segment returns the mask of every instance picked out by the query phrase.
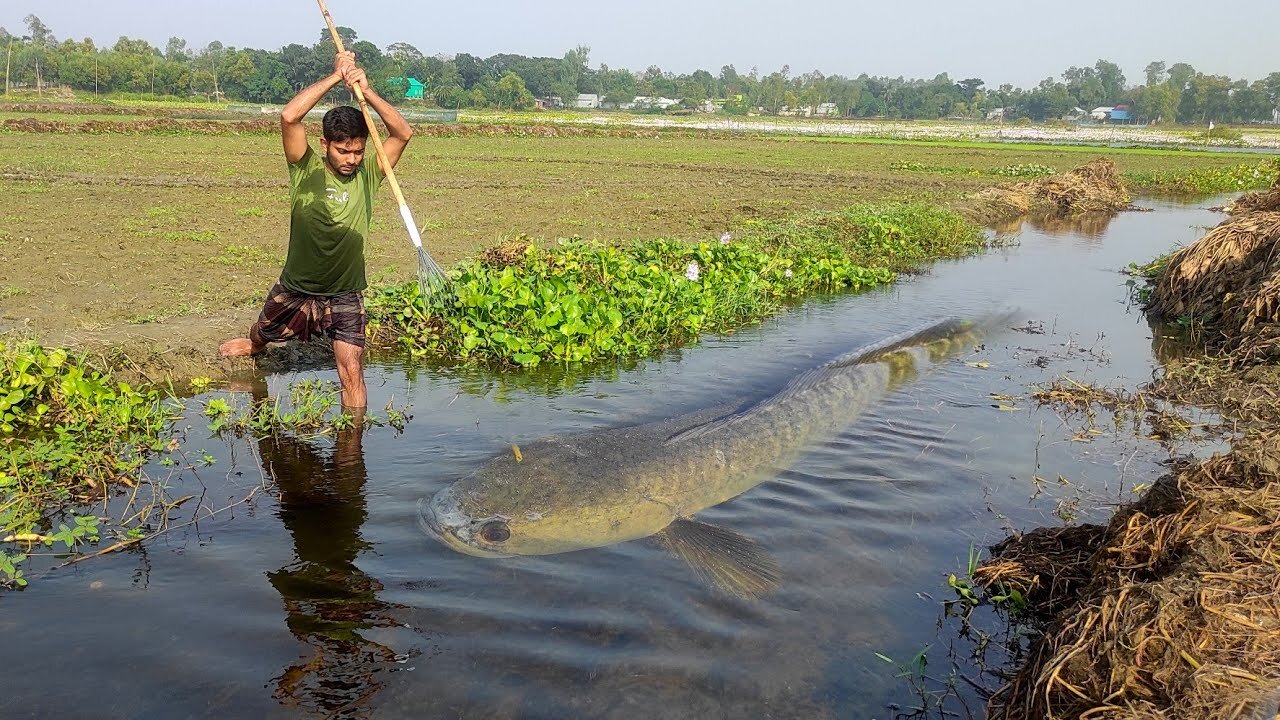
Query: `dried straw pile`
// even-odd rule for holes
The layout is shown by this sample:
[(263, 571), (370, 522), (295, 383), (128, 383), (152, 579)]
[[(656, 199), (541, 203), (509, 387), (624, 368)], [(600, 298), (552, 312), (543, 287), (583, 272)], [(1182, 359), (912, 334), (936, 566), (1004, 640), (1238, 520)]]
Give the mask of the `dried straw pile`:
[(1247, 193), (1226, 206), (1223, 210), (1232, 215), (1242, 215), (1254, 212), (1265, 211), (1280, 211), (1280, 178), (1267, 190)]
[(1173, 254), (1156, 285), (1147, 312), (1155, 316), (1170, 319), (1189, 317), (1208, 331), (1207, 345), (1232, 353), (1235, 364), (1249, 364), (1280, 359), (1280, 211), (1259, 211), (1240, 215), (1222, 223), (1203, 238)]
[(1064, 174), (1050, 176), (1006, 187), (990, 188), (980, 193), (978, 197), (996, 218), (1008, 218), (1031, 213), (1053, 216), (1059, 216), (1089, 213), (1113, 213), (1131, 207), (1131, 197), (1112, 162), (1106, 159), (1098, 159)]
[[(1018, 574), (1008, 563), (1035, 567), (1032, 549), (1011, 543), (985, 567), (1004, 566), (999, 583), (1043, 588), (1045, 595), (1030, 594), (1029, 601), (1063, 609), (1032, 648), (1028, 662), (989, 702), (989, 716), (998, 720), (1032, 718), (1274, 720), (1280, 708), (1280, 437), (1274, 430), (1242, 440), (1230, 454), (1186, 467), (1159, 482), (1143, 500), (1121, 511), (1101, 533), (1079, 528), (1075, 553), (1065, 552), (1065, 543), (1049, 543), (1052, 552), (1042, 557), (1065, 565)], [(1044, 578), (1071, 579), (1052, 586)], [(1031, 545), (1046, 543), (1043, 535)]]

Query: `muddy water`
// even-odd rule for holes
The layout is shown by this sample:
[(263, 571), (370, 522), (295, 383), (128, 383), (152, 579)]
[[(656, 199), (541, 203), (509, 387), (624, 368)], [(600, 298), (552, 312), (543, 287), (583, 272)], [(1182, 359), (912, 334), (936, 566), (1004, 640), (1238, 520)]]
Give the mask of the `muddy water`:
[[(1136, 484), (1153, 479), (1167, 450), (1105, 424), (1091, 442), (1071, 441), (1081, 426), (1027, 400), (1030, 386), (1068, 373), (1083, 381), (1130, 387), (1150, 377), (1159, 338), (1127, 304), (1121, 266), (1193, 240), (1219, 217), (1196, 206), (1153, 203), (1157, 210), (1078, 227), (1008, 229), (1014, 244), (872, 293), (816, 299), (760, 326), (623, 368), (504, 376), (384, 364), (371, 368), (371, 405), (409, 405), (414, 418), (402, 435), (382, 428), (322, 442), (210, 439), (197, 412), (189, 413), (183, 450), (198, 470), (171, 477), (171, 496), (194, 494), (203, 518), (134, 550), (37, 576), (27, 591), (0, 595), (0, 658), (6, 671), (0, 716), (196, 717), (887, 717), (913, 701), (910, 689), (876, 653), (904, 660), (930, 644), (931, 668), (941, 668), (953, 631), (937, 626), (947, 573), (962, 569), (969, 546), (999, 540), (1007, 528), (1057, 522), (1054, 511), (1082, 520), (1101, 517)], [(1002, 329), (983, 346), (894, 393), (858, 422), (805, 452), (772, 480), (699, 517), (757, 540), (782, 567), (782, 587), (757, 602), (738, 601), (709, 587), (655, 543), (644, 541), (550, 557), (492, 560), (456, 554), (420, 533), (414, 504), (516, 444), (545, 436), (646, 421), (778, 388), (796, 373), (839, 353), (943, 314), (975, 314), (1010, 305), (1022, 308), (1021, 330)], [(267, 377), (265, 389), (277, 393), (291, 381), (332, 370)], [(34, 575), (58, 560), (35, 558)]]

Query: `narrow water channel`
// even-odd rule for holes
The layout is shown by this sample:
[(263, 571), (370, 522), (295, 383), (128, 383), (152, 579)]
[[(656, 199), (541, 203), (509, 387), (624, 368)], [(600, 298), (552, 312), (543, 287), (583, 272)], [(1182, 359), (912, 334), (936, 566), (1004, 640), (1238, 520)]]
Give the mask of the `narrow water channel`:
[[(620, 368), (499, 375), (382, 363), (371, 369), (371, 406), (409, 406), (413, 419), (401, 435), (383, 427), (322, 442), (211, 439), (193, 401), (182, 449), (192, 460), (207, 452), (214, 463), (172, 479), (171, 495), (196, 494), (202, 507), (228, 509), (139, 548), (43, 574), (57, 559), (34, 558), (29, 589), (0, 595), (0, 656), (5, 668), (0, 717), (432, 717), (537, 718), (894, 717), (890, 705), (911, 705), (911, 691), (876, 653), (903, 659), (942, 643), (937, 626), (947, 573), (962, 570), (970, 545), (985, 546), (1015, 528), (1099, 518), (1159, 473), (1166, 449), (1109, 427), (1089, 442), (1072, 441), (1079, 427), (1029, 400), (1030, 388), (1067, 374), (1082, 381), (1130, 388), (1150, 378), (1160, 340), (1127, 300), (1121, 267), (1192, 241), (1221, 218), (1206, 207), (1147, 201), (1156, 210), (1084, 226), (1010, 229), (1011, 244), (874, 292), (814, 299), (754, 328)], [(1001, 328), (980, 347), (919, 378), (749, 492), (699, 516), (759, 542), (782, 568), (781, 587), (755, 602), (726, 596), (650, 540), (538, 558), (484, 559), (455, 553), (419, 531), (415, 503), (471, 472), (495, 454), (545, 436), (648, 421), (778, 389), (792, 376), (843, 352), (944, 315), (980, 315), (1008, 305), (1022, 310), (1016, 329)], [(294, 380), (334, 374), (323, 370), (266, 377), (264, 389), (276, 394)], [(1036, 476), (1050, 480), (1037, 497)]]

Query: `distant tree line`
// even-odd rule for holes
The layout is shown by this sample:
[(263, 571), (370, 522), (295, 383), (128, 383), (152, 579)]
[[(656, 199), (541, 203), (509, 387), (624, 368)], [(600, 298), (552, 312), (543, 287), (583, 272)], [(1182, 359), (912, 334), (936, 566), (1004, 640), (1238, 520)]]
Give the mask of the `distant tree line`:
[[(1029, 90), (1006, 85), (989, 89), (981, 78), (954, 80), (944, 73), (930, 79), (827, 75), (817, 71), (794, 75), (788, 66), (765, 76), (755, 68), (744, 74), (727, 64), (716, 74), (703, 70), (677, 75), (653, 65), (642, 71), (589, 65), (590, 48), (581, 45), (556, 58), (501, 54), (486, 59), (464, 53), (453, 56), (429, 55), (405, 41), (381, 49), (344, 26), (339, 33), (382, 92), (389, 98), (403, 98), (405, 86), (394, 79), (412, 76), (424, 84), (424, 102), (442, 107), (529, 109), (537, 98), (560, 97), (569, 107), (580, 93), (598, 94), (605, 102), (628, 102), (638, 96), (667, 97), (693, 109), (714, 98), (727, 114), (772, 113), (825, 106), (841, 116), (918, 119), (977, 118), (1002, 108), (1005, 119), (1029, 118), (1040, 122), (1101, 106), (1130, 105), (1132, 117), (1141, 122), (1218, 123), (1272, 121), (1280, 105), (1280, 71), (1254, 82), (1201, 73), (1186, 63), (1151, 62), (1145, 69), (1145, 84), (1130, 86), (1117, 64), (1099, 59), (1094, 65), (1068, 68), (1059, 79), (1050, 77)], [(219, 98), (259, 103), (281, 103), (331, 70), (334, 46), (326, 30), (312, 47), (293, 43), (274, 51), (229, 47), (215, 41), (200, 49), (189, 48), (185, 40), (173, 36), (163, 49), (123, 36), (108, 48), (98, 48), (91, 39), (59, 41), (38, 16), (28, 15), (25, 35), (14, 35), (0, 27), (0, 49), (11, 86), (29, 88), (60, 86), (97, 93), (146, 93), (162, 96)]]

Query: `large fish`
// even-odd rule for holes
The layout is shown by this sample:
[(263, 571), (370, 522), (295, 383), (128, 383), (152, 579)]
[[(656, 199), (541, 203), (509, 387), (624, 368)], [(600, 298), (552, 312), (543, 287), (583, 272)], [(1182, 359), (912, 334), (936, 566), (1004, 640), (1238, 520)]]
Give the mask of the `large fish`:
[(746, 598), (771, 590), (779, 578), (775, 563), (752, 541), (732, 531), (692, 519), (697, 512), (729, 500), (769, 478), (799, 449), (852, 423), (871, 403), (914, 375), (918, 368), (972, 346), (978, 336), (979, 324), (949, 318), (844, 355), (796, 377), (778, 393), (757, 402), (700, 411), (658, 422), (545, 439), (494, 459), (469, 476), (419, 502), (420, 521), (426, 531), (457, 552), (488, 557), (555, 554), (656, 536), (707, 580), (728, 591)]

